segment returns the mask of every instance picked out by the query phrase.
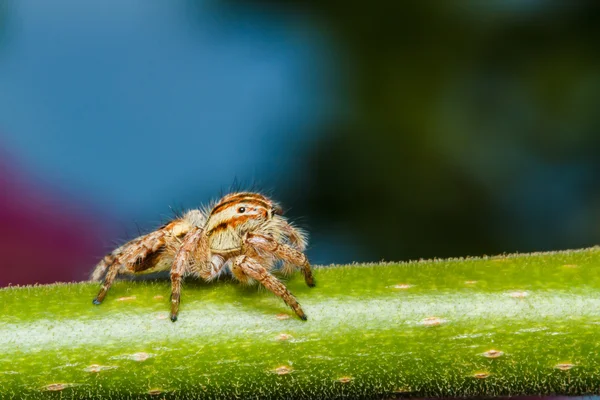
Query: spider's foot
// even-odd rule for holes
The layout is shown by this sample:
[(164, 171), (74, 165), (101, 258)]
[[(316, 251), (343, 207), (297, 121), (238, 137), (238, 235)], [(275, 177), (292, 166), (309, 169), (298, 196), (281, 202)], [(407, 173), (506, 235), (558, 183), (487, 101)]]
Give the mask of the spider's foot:
[(94, 298), (93, 300), (93, 304), (95, 305), (99, 305), (103, 302), (102, 301), (97, 299), (98, 298)]
[(308, 287), (314, 287), (315, 285), (315, 281), (312, 275), (313, 274), (308, 273), (307, 275), (306, 273), (304, 274), (305, 282)]
[(171, 314), (170, 317), (170, 318), (172, 322), (176, 322), (178, 318), (179, 317), (175, 314)]
[(297, 315), (300, 319), (305, 321), (307, 320), (307, 316), (306, 315), (302, 309), (299, 308), (294, 310)]

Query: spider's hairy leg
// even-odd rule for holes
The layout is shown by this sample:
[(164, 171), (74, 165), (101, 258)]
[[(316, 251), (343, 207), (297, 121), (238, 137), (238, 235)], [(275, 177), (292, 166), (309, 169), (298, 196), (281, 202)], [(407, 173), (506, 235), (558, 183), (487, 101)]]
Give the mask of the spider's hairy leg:
[(89, 280), (96, 282), (100, 282), (105, 275), (109, 267), (115, 262), (117, 254), (122, 250), (119, 248), (114, 251), (106, 255), (96, 266)]
[(102, 303), (115, 278), (118, 273), (119, 269), (121, 265), (117, 257), (113, 262), (108, 268), (108, 271), (105, 276), (100, 290), (97, 296), (93, 300), (93, 304), (98, 305)]
[(298, 228), (297, 228), (287, 221), (283, 220), (282, 228), (286, 235), (289, 239), (291, 244), (293, 244), (295, 248), (301, 252), (305, 252), (307, 244), (307, 240), (306, 233)]
[(300, 305), (290, 291), (274, 276), (265, 268), (249, 256), (245, 255), (242, 255), (235, 258), (233, 265), (234, 269), (238, 268), (249, 277), (261, 283), (263, 286), (276, 295), (282, 298), (287, 305), (291, 307), (294, 311), (302, 320), (306, 320), (307, 318)]
[[(211, 281), (215, 279), (220, 274), (222, 270), (225, 265), (225, 258), (219, 255), (212, 255), (209, 262), (203, 262), (200, 260), (195, 261), (202, 267), (200, 269), (196, 269), (199, 276), (206, 281)], [(204, 252), (205, 256), (204, 260), (208, 259), (208, 253)], [(197, 252), (197, 257), (198, 259), (202, 252)]]
[(260, 252), (265, 252), (273, 255), (287, 263), (294, 265), (302, 269), (306, 284), (310, 287), (314, 287), (315, 283), (309, 261), (303, 253), (285, 244), (280, 243), (271, 237), (259, 234), (249, 233), (245, 240), (248, 245)]
[[(305, 233), (301, 229), (297, 228), (290, 223), (286, 220), (282, 218), (282, 230), (287, 237), (292, 248), (304, 254), (307, 246), (307, 238)], [(291, 272), (298, 266), (291, 262), (285, 262), (283, 266), (285, 272)], [(313, 287), (315, 283), (313, 278), (312, 285), (308, 285)]]
[(127, 273), (135, 273), (154, 268), (159, 258), (157, 257), (164, 248), (166, 243), (186, 233), (189, 228), (188, 224), (180, 220), (174, 220), (163, 227), (146, 235), (141, 236), (131, 241), (120, 247), (104, 258), (97, 266), (92, 275), (92, 279), (101, 277), (105, 270), (108, 269), (105, 276), (100, 290), (93, 303), (97, 305), (103, 301), (114, 280), (123, 267)]
[(183, 240), (175, 257), (172, 265), (170, 274), (172, 286), (171, 297), (171, 311), (170, 318), (174, 323), (178, 316), (181, 292), (181, 282), (184, 275), (192, 270), (197, 265), (191, 265), (195, 260), (197, 264), (203, 265), (203, 260), (207, 260), (210, 252), (208, 244), (204, 235), (204, 230), (194, 226), (186, 235)]

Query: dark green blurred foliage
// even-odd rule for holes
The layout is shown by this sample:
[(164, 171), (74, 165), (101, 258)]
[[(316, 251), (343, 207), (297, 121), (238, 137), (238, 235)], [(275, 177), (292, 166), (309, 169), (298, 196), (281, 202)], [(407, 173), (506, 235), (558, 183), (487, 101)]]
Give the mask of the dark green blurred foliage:
[[(338, 90), (337, 118), (323, 130), (322, 139), (298, 167), (300, 183), (290, 188), (288, 202), (295, 204), (294, 213), (308, 216), (307, 224), (313, 232), (333, 229), (352, 237), (358, 259), (398, 259), (470, 255), (589, 246), (600, 240), (600, 2), (478, 2), (409, 1), (380, 3), (313, 1), (301, 7), (338, 46), (334, 61)], [(296, 3), (288, 8), (296, 13), (299, 9)]]

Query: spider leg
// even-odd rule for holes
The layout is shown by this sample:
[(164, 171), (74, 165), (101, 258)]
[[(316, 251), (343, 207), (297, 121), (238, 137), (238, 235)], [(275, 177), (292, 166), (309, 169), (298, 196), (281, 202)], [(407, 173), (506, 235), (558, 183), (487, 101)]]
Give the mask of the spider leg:
[[(206, 281), (211, 281), (217, 277), (221, 272), (226, 262), (225, 258), (219, 255), (212, 255), (210, 262), (200, 263), (203, 267), (198, 271), (198, 275)], [(208, 251), (204, 255), (208, 256)], [(203, 257), (205, 259), (208, 257)]]
[(287, 305), (291, 307), (294, 311), (302, 320), (306, 320), (307, 318), (300, 305), (290, 291), (274, 276), (265, 268), (249, 256), (244, 255), (236, 257), (232, 268), (238, 268), (249, 277), (261, 283), (266, 288), (277, 296), (282, 298)]
[(302, 269), (306, 284), (310, 287), (314, 287), (315, 283), (309, 262), (306, 256), (301, 252), (285, 244), (280, 243), (271, 237), (265, 235), (250, 233), (248, 233), (245, 240), (246, 243), (258, 251), (263, 251), (274, 255), (285, 262), (292, 264)]
[[(282, 219), (281, 221), (282, 225), (282, 229), (286, 236), (289, 241), (290, 246), (295, 249), (303, 253), (304, 253), (306, 249), (307, 241), (306, 234), (301, 230), (292, 225), (291, 223), (286, 220)], [(291, 273), (297, 267), (292, 263), (288, 262), (284, 262), (283, 269), (285, 273)]]
[(207, 242), (203, 239), (204, 230), (200, 228), (194, 227), (185, 236), (175, 257), (172, 265), (170, 274), (172, 286), (171, 295), (171, 311), (170, 318), (174, 323), (177, 319), (179, 310), (181, 291), (181, 282), (184, 274), (191, 271), (193, 267), (191, 263), (195, 260), (199, 260), (202, 264), (202, 259), (206, 259), (209, 251)]
[(301, 252), (304, 252), (306, 249), (307, 241), (306, 234), (301, 230), (297, 228), (287, 221), (283, 220), (283, 230), (288, 238), (289, 238), (290, 242), (295, 248)]
[(111, 253), (107, 254), (96, 266), (90, 278), (91, 281), (97, 282), (101, 281), (106, 274), (107, 269), (115, 262), (116, 256), (121, 249), (121, 247)]
[(134, 273), (150, 269), (156, 265), (157, 256), (164, 249), (166, 244), (187, 231), (185, 224), (181, 224), (181, 220), (175, 220), (161, 228), (146, 235), (141, 236), (125, 244), (103, 258), (96, 267), (92, 275), (92, 280), (99, 280), (101, 276), (105, 273), (104, 280), (98, 295), (94, 298), (93, 303), (97, 305), (101, 304), (119, 272), (124, 268), (124, 272)]

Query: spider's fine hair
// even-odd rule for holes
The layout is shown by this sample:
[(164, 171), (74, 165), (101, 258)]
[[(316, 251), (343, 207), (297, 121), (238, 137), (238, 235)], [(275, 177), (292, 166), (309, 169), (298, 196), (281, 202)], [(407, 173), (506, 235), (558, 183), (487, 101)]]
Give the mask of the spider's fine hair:
[(230, 270), (233, 277), (244, 283), (258, 282), (284, 300), (302, 320), (307, 317), (295, 298), (271, 272), (278, 262), (283, 262), (283, 271), (289, 273), (297, 268), (303, 272), (307, 286), (315, 286), (310, 265), (304, 253), (307, 245), (307, 235), (288, 221), (284, 216), (280, 205), (262, 194), (251, 192), (236, 192), (225, 195), (217, 202), (205, 207), (188, 211), (180, 218), (172, 220), (155, 231), (132, 240), (107, 255), (98, 263), (91, 276), (92, 280), (103, 282), (100, 292), (94, 300), (94, 304), (100, 304), (104, 299), (117, 274), (134, 274), (170, 270), (172, 289), (171, 320), (175, 321), (178, 315), (182, 280), (185, 275), (192, 275), (211, 282), (225, 270)]

